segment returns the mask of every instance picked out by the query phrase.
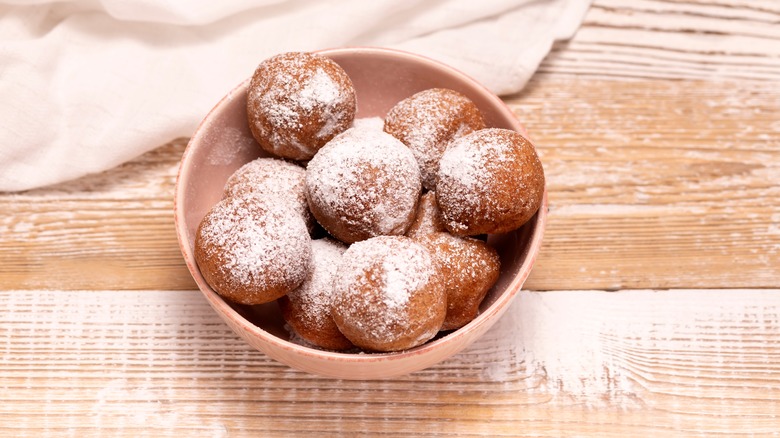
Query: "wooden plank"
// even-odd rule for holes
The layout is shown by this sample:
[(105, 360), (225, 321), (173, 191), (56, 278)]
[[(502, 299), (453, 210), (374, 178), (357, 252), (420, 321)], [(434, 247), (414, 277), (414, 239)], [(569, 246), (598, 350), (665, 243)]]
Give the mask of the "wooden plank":
[(0, 289), (38, 288), (87, 289), (94, 288), (141, 289), (153, 287), (164, 289), (196, 288), (182, 260), (175, 234), (172, 201), (178, 162), (186, 145), (186, 139), (180, 139), (109, 171), (85, 177), (71, 182), (23, 193), (0, 194), (0, 207), (4, 213), (0, 220)]
[[(633, 82), (559, 79), (548, 77), (533, 81), (523, 93), (507, 99), (537, 144), (547, 175), (551, 207), (543, 251), (526, 286), (536, 290), (578, 289), (584, 285), (596, 289), (651, 288), (774, 287), (780, 284), (780, 183), (780, 89), (768, 82), (647, 81)], [(181, 258), (173, 227), (172, 200), (177, 164), (186, 142), (179, 140), (108, 172), (58, 186), (16, 194), (0, 194), (0, 281), (0, 289), (195, 289)]]
[(674, 1), (640, 0), (625, 2), (618, 0), (600, 0), (594, 2), (586, 15), (583, 25), (571, 41), (559, 43), (540, 66), (539, 72), (599, 78), (630, 78), (699, 79), (780, 80), (780, 9), (775, 1)]
[(321, 431), (330, 436), (358, 433), (374, 436), (442, 435), (447, 436), (563, 436), (748, 435), (778, 433), (780, 406), (780, 294), (778, 290), (688, 290), (660, 291), (645, 290), (617, 292), (581, 291), (551, 293), (523, 292), (503, 319), (465, 352), (427, 370), (393, 380), (356, 382), (321, 378), (289, 369), (252, 350), (223, 324), (197, 291), (0, 291), (4, 309), (0, 319), (0, 435), (26, 437), (56, 435), (174, 436), (182, 434), (224, 436), (249, 434), (293, 436), (304, 431)]
[(659, 81), (635, 83), (585, 80), (552, 84), (545, 82), (534, 83), (523, 94), (508, 100), (536, 142), (545, 167), (550, 195), (549, 225), (540, 258), (528, 284), (535, 289), (573, 289), (585, 284), (593, 288), (616, 289), (628, 288), (773, 287), (780, 283), (780, 203), (780, 107), (780, 90), (773, 83), (688, 81), (680, 82)]

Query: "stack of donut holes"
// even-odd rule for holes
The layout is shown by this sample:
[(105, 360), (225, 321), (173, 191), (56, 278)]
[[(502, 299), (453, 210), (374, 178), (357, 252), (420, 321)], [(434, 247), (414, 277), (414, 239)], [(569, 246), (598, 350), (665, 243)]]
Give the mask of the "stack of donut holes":
[(397, 103), (379, 124), (355, 123), (357, 100), (353, 84), (344, 70), (329, 58), (313, 53), (294, 52), (277, 55), (261, 62), (251, 79), (247, 95), (248, 126), (261, 148), (274, 157), (261, 157), (240, 167), (226, 182), (223, 198), (204, 216), (195, 236), (195, 257), (203, 277), (218, 295), (236, 303), (254, 305), (277, 301), (293, 339), (313, 347), (337, 351), (393, 352), (423, 344), (441, 332), (460, 328), (476, 318), (482, 300), (498, 278), (501, 264), (496, 250), (486, 243), (485, 234), (511, 232), (526, 223), (540, 207), (545, 183), (543, 169), (532, 144), (516, 131), (487, 127), (477, 106), (463, 94), (439, 87), (421, 91)]

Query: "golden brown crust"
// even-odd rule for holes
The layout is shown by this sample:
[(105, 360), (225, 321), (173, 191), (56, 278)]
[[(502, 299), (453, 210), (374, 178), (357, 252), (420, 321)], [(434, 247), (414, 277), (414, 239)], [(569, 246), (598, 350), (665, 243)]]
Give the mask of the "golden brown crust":
[(473, 320), (479, 314), (479, 306), (487, 293), (497, 280), (500, 273), (500, 260), (496, 250), (482, 241), (471, 238), (454, 236), (446, 232), (438, 232), (421, 237), (419, 242), (431, 251), (437, 261), (445, 282), (445, 287), (447, 294), (447, 314), (441, 330), (451, 330), (459, 328)]
[(417, 211), (413, 221), (406, 233), (408, 237), (416, 238), (437, 232), (446, 231), (446, 228), (435, 198), (435, 192), (431, 191), (422, 195), (418, 204)]
[(357, 105), (355, 91), (350, 78), (340, 66), (328, 58), (317, 54), (298, 52), (290, 52), (274, 56), (260, 63), (252, 76), (247, 94), (247, 111), (249, 126), (253, 135), (263, 149), (280, 157), (298, 160), (308, 160), (327, 142), (350, 126), (355, 116)]
[(536, 212), (541, 204), (545, 185), (544, 170), (533, 145), (519, 133), (505, 129), (491, 128), (478, 131), (454, 141), (442, 157), (436, 191), (436, 198), (447, 228), (452, 234), (460, 236), (509, 232), (525, 224)]

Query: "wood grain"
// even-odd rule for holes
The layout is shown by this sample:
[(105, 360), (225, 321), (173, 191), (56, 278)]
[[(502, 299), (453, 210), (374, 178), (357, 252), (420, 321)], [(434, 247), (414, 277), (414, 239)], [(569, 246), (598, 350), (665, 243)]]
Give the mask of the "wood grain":
[(169, 289), (196, 288), (186, 269), (179, 250), (173, 222), (173, 192), (178, 164), (186, 143), (183, 138), (109, 171), (89, 176), (67, 183), (22, 193), (0, 195), (0, 208), (5, 214), (0, 217), (0, 282), (0, 289), (38, 288), (85, 289), (97, 288), (138, 289), (150, 288)]
[[(584, 285), (594, 289), (654, 288), (773, 287), (780, 283), (780, 190), (780, 89), (771, 82), (654, 81), (631, 82), (548, 78), (533, 81), (522, 94), (505, 99), (530, 131), (545, 165), (551, 208), (541, 256), (526, 286), (538, 290), (577, 289)], [(58, 186), (21, 193), (0, 195), (0, 207), (6, 214), (0, 218), (0, 289), (191, 289), (195, 287), (180, 256), (173, 226), (172, 201), (176, 170), (185, 143), (182, 139), (108, 172)]]
[(522, 94), (509, 100), (537, 144), (546, 171), (550, 200), (549, 224), (540, 258), (528, 283), (532, 289), (573, 289), (584, 283), (602, 289), (646, 288), (748, 287), (773, 287), (780, 283), (780, 203), (780, 109), (780, 90), (774, 83), (689, 81), (679, 82), (660, 81), (632, 83), (610, 81), (586, 80), (554, 83), (535, 83)]
[(0, 318), (0, 435), (21, 437), (105, 435), (128, 436), (193, 436), (298, 435), (304, 431), (320, 431), (330, 436), (357, 433), (373, 436), (530, 436), (547, 435), (650, 436), (672, 432), (689, 435), (726, 436), (779, 433), (777, 418), (780, 410), (780, 357), (777, 334), (780, 329), (780, 291), (677, 290), (609, 293), (594, 291), (521, 294), (504, 319), (468, 350), (430, 369), (394, 380), (357, 382), (326, 379), (294, 371), (249, 348), (220, 321), (197, 291), (13, 291), (0, 293), (7, 311)]
[[(649, 288), (773, 287), (780, 283), (780, 217), (778, 171), (780, 164), (780, 6), (772, 0), (733, 1), (640, 1), (595, 0), (580, 30), (571, 41), (556, 46), (522, 94), (506, 98), (536, 142), (546, 168), (551, 204), (550, 221), (541, 257), (527, 285), (536, 290)], [(177, 164), (186, 140), (177, 141), (108, 172), (65, 184), (19, 194), (0, 194), (0, 289), (188, 289), (195, 288), (180, 257), (172, 223), (172, 196)]]
[(780, 81), (780, 3), (773, 0), (717, 1), (707, 0), (681, 1), (635, 0), (628, 2), (617, 0), (599, 0), (593, 2), (580, 29), (572, 40), (558, 44), (538, 69), (541, 74), (570, 75), (578, 78), (653, 79), (693, 79), (754, 81)]
[(197, 291), (181, 259), (173, 225), (172, 200), (177, 167), (187, 139), (180, 139), (107, 172), (51, 187), (0, 197), (0, 436), (209, 436), (362, 436), (773, 436), (780, 436), (780, 203), (780, 3), (773, 0), (596, 0), (573, 40), (556, 45), (524, 92), (504, 98), (529, 130), (544, 163), (550, 195), (549, 224), (542, 251), (527, 286), (500, 322), (468, 350), (430, 369), (389, 381), (337, 381), (297, 372), (253, 350), (227, 328)]

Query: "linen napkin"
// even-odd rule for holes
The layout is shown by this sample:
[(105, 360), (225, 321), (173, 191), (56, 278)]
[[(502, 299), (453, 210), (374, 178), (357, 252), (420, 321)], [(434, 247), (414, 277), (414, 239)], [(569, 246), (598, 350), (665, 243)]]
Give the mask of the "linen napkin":
[(191, 135), (200, 121), (224, 94), (250, 75), (260, 61), (279, 52), (361, 45), (397, 48), (425, 55), (462, 70), (499, 95), (520, 91), (556, 40), (570, 38), (579, 26), (590, 0), (373, 0), (251, 0), (218, 2), (211, 0), (0, 0), (0, 191), (19, 191), (60, 182), (114, 167), (173, 139)]

